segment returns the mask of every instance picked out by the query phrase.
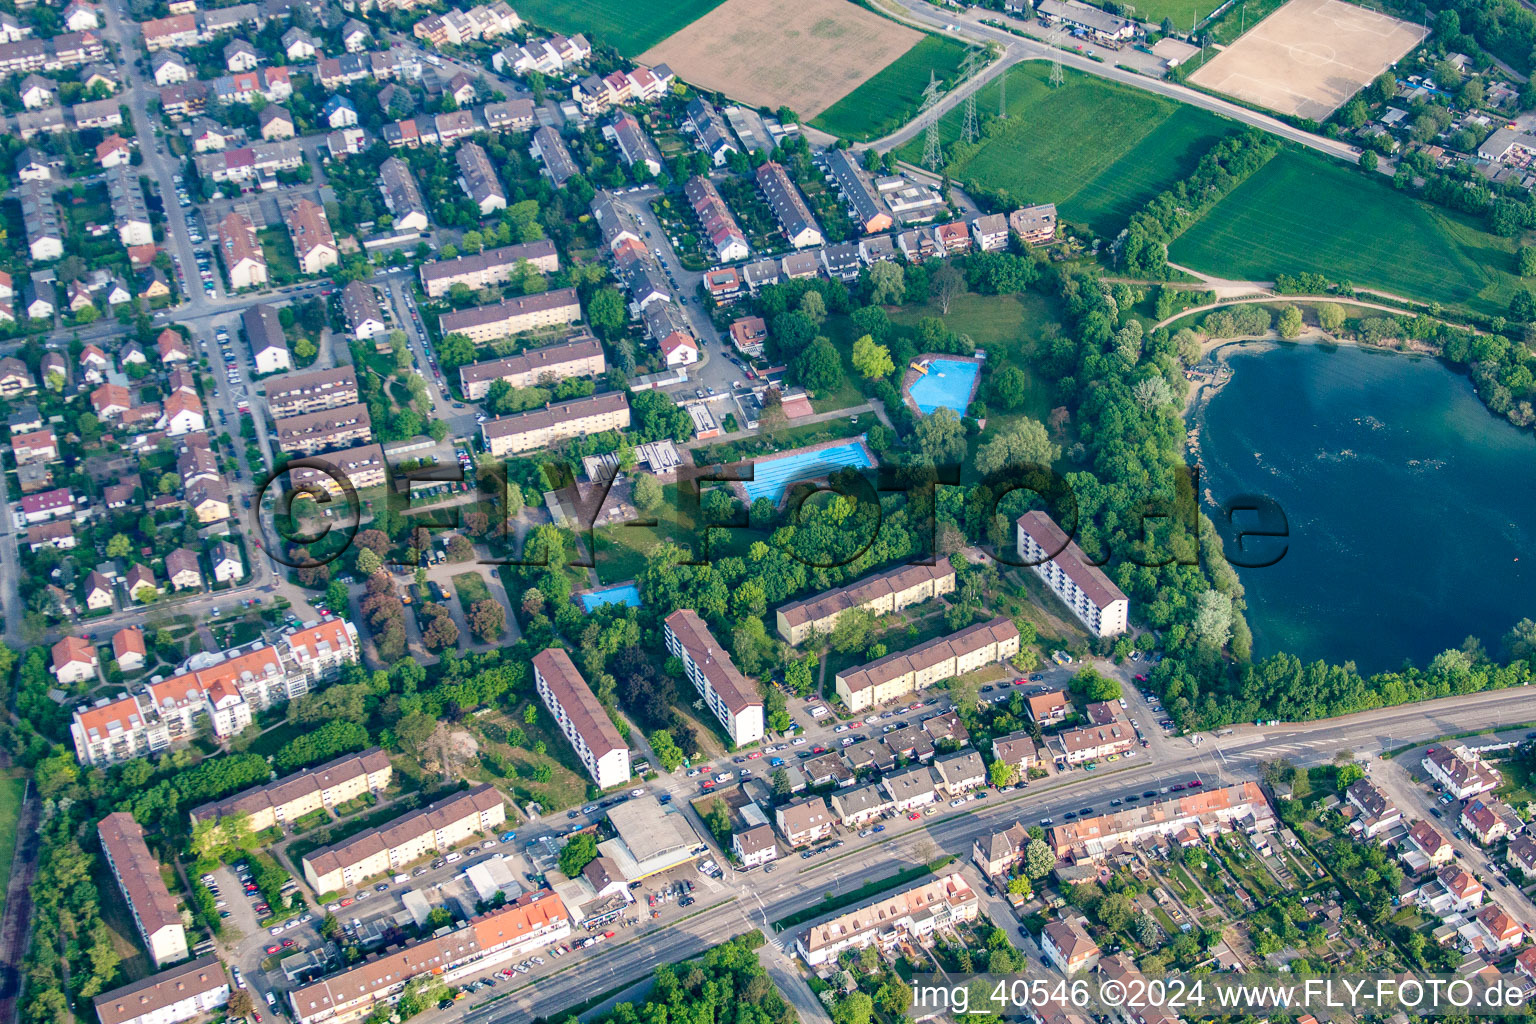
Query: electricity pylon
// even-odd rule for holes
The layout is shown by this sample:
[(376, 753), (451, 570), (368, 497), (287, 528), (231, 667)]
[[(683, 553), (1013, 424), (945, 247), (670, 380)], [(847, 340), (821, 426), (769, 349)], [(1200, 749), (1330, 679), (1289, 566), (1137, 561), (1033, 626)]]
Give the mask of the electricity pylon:
[(924, 120), (926, 137), (923, 163), (930, 170), (936, 171), (942, 164), (942, 155), (938, 127), (937, 108), (942, 96), (942, 88), (935, 74), (930, 71), (930, 82), (924, 91), (921, 109)]

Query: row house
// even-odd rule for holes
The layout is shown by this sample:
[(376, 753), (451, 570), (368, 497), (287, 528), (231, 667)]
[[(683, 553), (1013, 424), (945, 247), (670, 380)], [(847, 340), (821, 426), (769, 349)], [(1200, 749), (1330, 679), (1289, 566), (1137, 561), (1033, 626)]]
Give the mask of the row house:
[(713, 249), (718, 262), (728, 263), (746, 259), (750, 252), (745, 235), (715, 186), (707, 177), (696, 175), (685, 184), (684, 193)]
[(379, 186), (382, 197), (394, 220), (394, 227), (397, 232), (425, 232), (429, 226), (428, 216), (422, 195), (406, 163), (397, 157), (390, 157), (381, 164), (379, 170)]
[(652, 177), (659, 175), (663, 167), (663, 159), (659, 150), (634, 115), (626, 111), (620, 111), (603, 129), (603, 135), (614, 141), (626, 166), (633, 168), (637, 163), (644, 164)]
[(278, 172), (294, 170), (303, 165), (305, 160), (302, 147), (297, 141), (289, 139), (254, 143), (250, 146), (199, 154), (193, 157), (201, 176), (215, 182), (227, 181), (240, 183), (261, 179), (264, 187), (276, 187), (275, 177)]
[(565, 71), (570, 65), (582, 63), (591, 57), (591, 45), (583, 35), (578, 34), (568, 37), (556, 34), (546, 38), (530, 37), (522, 46), (509, 46), (492, 56), (492, 68), (499, 73), (510, 73), (521, 76), (533, 71), (546, 75), (554, 75)]
[(467, 10), (452, 9), (440, 15), (432, 15), (416, 23), (413, 28), (413, 36), (434, 46), (458, 45), (477, 40), (494, 38), (511, 33), (523, 23), (506, 0), (497, 0), (492, 4), (473, 7)]
[(456, 153), (455, 161), (459, 172), (458, 183), (483, 217), (497, 210), (507, 208), (507, 199), (498, 176), (485, 150), (475, 142), (465, 142)]
[(116, 166), (106, 172), (107, 188), (118, 236), (124, 246), (153, 245), (154, 237), (146, 200), (135, 169), (128, 166)]
[(652, 102), (664, 96), (671, 87), (676, 76), (666, 64), (658, 64), (653, 67), (638, 67), (629, 72), (615, 71), (604, 77), (593, 75), (581, 81), (572, 89), (572, 97), (586, 115), (595, 116), (617, 105)]
[(268, 264), (254, 224), (245, 214), (231, 210), (218, 225), (217, 238), (230, 289), (235, 291), (251, 288), (265, 287), (269, 281)]
[(325, 211), (320, 205), (307, 198), (303, 198), (289, 206), (283, 219), (290, 235), (300, 272), (309, 275), (318, 274), (339, 263), (339, 252)]
[(290, 72), (284, 67), (261, 68), (215, 79), (211, 85), (212, 95), (222, 103), (238, 103), (250, 105), (258, 96), (271, 103), (281, 103), (291, 97), (293, 92)]
[(757, 183), (789, 244), (797, 250), (824, 244), (824, 238), (816, 221), (803, 197), (783, 166), (773, 161), (768, 161), (758, 167), (755, 175)]

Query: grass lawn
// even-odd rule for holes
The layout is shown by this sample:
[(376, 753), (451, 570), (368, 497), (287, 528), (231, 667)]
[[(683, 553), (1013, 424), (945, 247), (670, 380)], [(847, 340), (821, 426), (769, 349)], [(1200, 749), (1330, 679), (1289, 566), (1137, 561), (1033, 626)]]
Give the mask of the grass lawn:
[(1237, 279), (1273, 280), (1277, 273), (1320, 272), (1332, 280), (1487, 313), (1503, 313), (1520, 284), (1515, 275), (1515, 242), (1488, 233), (1463, 216), (1395, 191), (1385, 181), (1319, 156), (1291, 151), (1282, 152), (1225, 198), (1171, 245), (1170, 260), (1193, 268)]
[(9, 881), (17, 838), (17, 826), (26, 783), (24, 778), (6, 777), (0, 779), (0, 914), (3, 914), (6, 892), (6, 885)]
[(688, 539), (674, 528), (673, 524), (660, 517), (656, 526), (618, 524), (594, 530), (595, 566), (600, 582), (606, 585), (635, 578), (645, 567), (647, 556), (660, 544), (669, 539), (685, 543)]
[[(974, 154), (945, 168), (950, 176), (966, 186), (993, 193), (1007, 203), (1056, 202), (1063, 217), (1106, 235), (1117, 233), (1130, 212), (1188, 173), (1214, 140), (1234, 127), (1232, 121), (1141, 91), (1066, 69), (1064, 84), (1054, 89), (1047, 83), (1051, 68), (1045, 62), (1029, 61), (1008, 70), (1006, 92), (1009, 121), (1005, 129), (986, 139)], [(993, 118), (999, 109), (1002, 75), (977, 92), (977, 105), (984, 118)], [(957, 109), (940, 120), (941, 135), (947, 144), (959, 137), (963, 112)], [(924, 140), (919, 136), (899, 149), (898, 157), (916, 163), (921, 161)]]
[(301, 275), (291, 240), (283, 228), (265, 228), (258, 231), (258, 235), (274, 284), (284, 284), (297, 280)]
[(908, 51), (812, 120), (810, 126), (856, 141), (868, 141), (891, 133), (916, 116), (931, 75), (936, 75), (947, 91), (955, 81), (968, 48), (955, 38), (927, 35)]
[(737, 441), (729, 441), (710, 446), (693, 449), (694, 464), (700, 466), (727, 463), (808, 446), (826, 441), (855, 437), (879, 422), (872, 412), (865, 412), (852, 419), (836, 418), (822, 422), (786, 427), (770, 439), (759, 434)]
[(723, 0), (647, 0), (642, 4), (629, 0), (530, 0), (517, 10), (526, 21), (567, 34), (584, 33), (595, 43), (610, 45), (626, 56), (634, 57), (706, 14)]

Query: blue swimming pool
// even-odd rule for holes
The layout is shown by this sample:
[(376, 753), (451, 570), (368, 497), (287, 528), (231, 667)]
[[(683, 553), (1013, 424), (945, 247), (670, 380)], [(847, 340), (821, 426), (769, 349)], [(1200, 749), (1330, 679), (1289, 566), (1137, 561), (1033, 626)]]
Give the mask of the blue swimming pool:
[(930, 362), (927, 373), (919, 377), (907, 391), (922, 413), (928, 414), (940, 407), (946, 407), (963, 416), (969, 403), (980, 368), (978, 363), (960, 360), (935, 359)]
[(589, 613), (601, 606), (613, 604), (622, 604), (632, 607), (639, 607), (641, 603), (637, 585), (631, 582), (585, 593), (579, 595), (579, 599), (585, 611)]
[(872, 468), (875, 464), (864, 445), (861, 437), (839, 445), (810, 451), (793, 452), (754, 461), (754, 480), (742, 483), (751, 502), (765, 497), (776, 504), (791, 484), (827, 476), (835, 470), (847, 467)]

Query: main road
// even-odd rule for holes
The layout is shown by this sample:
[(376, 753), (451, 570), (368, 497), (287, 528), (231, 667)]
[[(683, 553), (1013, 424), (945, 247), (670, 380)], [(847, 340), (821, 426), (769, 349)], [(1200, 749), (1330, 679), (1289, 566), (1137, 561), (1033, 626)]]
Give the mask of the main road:
[(844, 853), (779, 861), (776, 873), (735, 874), (731, 882), (697, 888), (698, 908), (694, 915), (668, 927), (626, 932), (604, 944), (556, 960), (511, 993), (471, 1007), (430, 1012), (426, 1024), (511, 1024), (535, 1017), (548, 1017), (595, 994), (638, 981), (658, 965), (689, 958), (743, 931), (758, 927), (779, 947), (792, 941), (790, 932), (774, 934), (770, 923), (820, 902), (825, 893), (859, 885), (904, 866), (929, 862), (942, 850), (966, 861), (974, 839), (1020, 821), (1030, 824), (1091, 802), (1097, 804), (1197, 777), (1209, 786), (1255, 778), (1261, 764), (1283, 758), (1301, 766), (1326, 763), (1342, 752), (1365, 756), (1471, 729), (1505, 727), (1536, 719), (1536, 689), (1522, 687), (1393, 707), (1314, 722), (1262, 727), (1245, 726), (1175, 742), (1162, 756), (1115, 770), (1076, 772), (1008, 794), (970, 803), (962, 810), (912, 824), (898, 817), (883, 840), (848, 838)]

